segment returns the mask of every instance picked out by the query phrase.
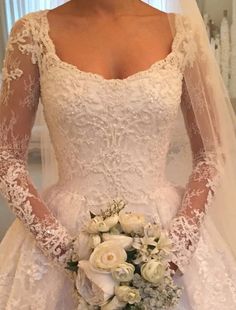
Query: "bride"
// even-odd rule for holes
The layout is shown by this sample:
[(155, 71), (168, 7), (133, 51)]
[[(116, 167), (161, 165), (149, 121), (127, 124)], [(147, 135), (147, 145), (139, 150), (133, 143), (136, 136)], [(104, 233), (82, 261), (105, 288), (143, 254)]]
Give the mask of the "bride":
[[(161, 224), (173, 242), (172, 260), (168, 263), (175, 272), (174, 280), (184, 288), (179, 304), (174, 310), (236, 310), (236, 237), (234, 233), (235, 216), (236, 154), (235, 118), (230, 101), (209, 45), (205, 29), (195, 0), (174, 0), (166, 1), (168, 12), (162, 12), (146, 1), (136, 0), (72, 0), (52, 10), (43, 10), (25, 15), (13, 25), (6, 50), (3, 71), (3, 83), (0, 99), (0, 189), (17, 218), (8, 230), (0, 245), (0, 309), (28, 309), (47, 310), (78, 309), (79, 299), (74, 290), (74, 282), (65, 267), (73, 253), (75, 239), (77, 241), (80, 259), (86, 258), (89, 246), (80, 229), (89, 217), (89, 211), (96, 214), (112, 199), (122, 199), (127, 202), (127, 210), (145, 213), (148, 218)], [(27, 148), (40, 97), (45, 121), (42, 152), (44, 188), (40, 193), (32, 182), (27, 169)]]

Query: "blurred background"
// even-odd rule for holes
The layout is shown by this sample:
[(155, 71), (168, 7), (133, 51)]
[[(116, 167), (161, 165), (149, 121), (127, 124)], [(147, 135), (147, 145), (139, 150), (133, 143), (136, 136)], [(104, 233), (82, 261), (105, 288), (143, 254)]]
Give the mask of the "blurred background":
[[(226, 87), (228, 88), (232, 103), (235, 109), (236, 105), (236, 0), (197, 0), (198, 4), (205, 23), (211, 45), (220, 68)], [(0, 88), (1, 86), (1, 73), (6, 45), (11, 28), (15, 21), (27, 13), (45, 9), (51, 9), (68, 1), (65, 0), (0, 0)], [(41, 187), (41, 179), (40, 140), (40, 131), (39, 118), (37, 117), (32, 131), (31, 142), (29, 148), (29, 170), (33, 180), (39, 190)], [(9, 209), (4, 199), (0, 197), (0, 241), (4, 236), (8, 228), (11, 224), (15, 217)], [(166, 10), (165, 4), (165, 0), (146, 0), (151, 4), (156, 4), (162, 10)]]

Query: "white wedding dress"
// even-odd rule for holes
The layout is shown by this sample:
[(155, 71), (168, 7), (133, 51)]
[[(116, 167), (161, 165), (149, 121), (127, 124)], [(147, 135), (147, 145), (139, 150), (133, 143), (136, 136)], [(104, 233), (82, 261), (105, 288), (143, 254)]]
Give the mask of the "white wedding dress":
[[(176, 15), (177, 27), (171, 53), (164, 59), (156, 62), (146, 70), (138, 72), (122, 80), (114, 79), (107, 80), (98, 74), (81, 71), (74, 65), (64, 62), (57, 56), (54, 45), (48, 33), (47, 10), (28, 14), (17, 23), (12, 32), (8, 47), (8, 57), (5, 63), (5, 87), (2, 92), (2, 99), (3, 112), (0, 117), (0, 189), (9, 201), (9, 205), (18, 217), (8, 230), (0, 245), (0, 310), (75, 310), (79, 302), (74, 293), (72, 280), (56, 261), (59, 260), (60, 252), (50, 252), (50, 244), (62, 248), (70, 236), (78, 233), (90, 210), (96, 213), (112, 199), (124, 199), (129, 209), (144, 212), (153, 219), (161, 222), (165, 227), (175, 217), (184, 194), (184, 188), (178, 187), (168, 181), (165, 171), (166, 160), (170, 142), (170, 133), (178, 112), (182, 92), (183, 70), (191, 56), (186, 51), (186, 40), (178, 26), (180, 16)], [(211, 239), (208, 230), (214, 230), (214, 226), (207, 220), (202, 226), (200, 238), (195, 251), (184, 268), (183, 277), (176, 276), (175, 280), (185, 288), (179, 306), (174, 310), (236, 310), (236, 264), (227, 248), (222, 252), (218, 251)], [(55, 151), (59, 169), (59, 181), (41, 193), (39, 197), (28, 177), (25, 162), (25, 153), (40, 94), (46, 120)], [(59, 222), (49, 216), (48, 208)], [(45, 216), (52, 221), (40, 222)], [(81, 246), (81, 257), (85, 253)], [(14, 104), (11, 96), (14, 92)], [(50, 228), (50, 222), (56, 225)], [(219, 242), (223, 242), (219, 235)]]

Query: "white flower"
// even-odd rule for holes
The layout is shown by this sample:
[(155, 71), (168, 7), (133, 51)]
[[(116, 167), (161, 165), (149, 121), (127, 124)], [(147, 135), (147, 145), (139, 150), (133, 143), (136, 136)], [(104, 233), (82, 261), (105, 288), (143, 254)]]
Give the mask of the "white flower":
[(118, 223), (119, 219), (119, 215), (115, 214), (105, 219), (104, 221), (107, 226), (109, 226), (109, 230), (110, 229), (116, 225)]
[(87, 227), (87, 232), (90, 233), (99, 233), (101, 230), (102, 228), (102, 231), (109, 231), (108, 227), (104, 224), (103, 218), (101, 216), (97, 216), (93, 218), (92, 218), (88, 224)]
[(101, 307), (101, 310), (114, 310), (123, 309), (126, 305), (127, 303), (119, 301), (117, 297), (115, 295), (112, 300), (108, 303)]
[(90, 234), (89, 245), (92, 249), (93, 248), (97, 247), (101, 242), (101, 237), (99, 235), (93, 234), (91, 236)]
[(161, 234), (156, 246), (157, 248), (167, 252), (170, 252), (173, 245), (172, 242), (168, 236), (166, 232), (163, 231)]
[(150, 237), (159, 238), (161, 234), (161, 229), (159, 225), (155, 223), (156, 224), (154, 224), (149, 223), (144, 226), (144, 234), (146, 237)]
[(105, 241), (112, 240), (120, 244), (126, 250), (130, 248), (133, 242), (133, 238), (129, 237), (130, 236), (120, 235), (115, 235), (107, 233), (103, 233), (102, 238)]
[(89, 260), (93, 267), (100, 270), (104, 270), (109, 271), (114, 268), (118, 265), (126, 261), (127, 257), (127, 256), (126, 252), (120, 244), (114, 241), (105, 241), (101, 243), (96, 247), (91, 255)]
[(131, 264), (126, 262), (119, 265), (115, 268), (112, 271), (112, 275), (113, 277), (116, 281), (125, 282), (131, 281), (133, 278), (134, 273), (135, 269), (135, 267)]
[(109, 233), (116, 235), (121, 233), (122, 231), (122, 229), (120, 223), (118, 223), (110, 229)]
[(115, 287), (115, 294), (119, 301), (125, 302), (131, 304), (137, 303), (141, 301), (141, 297), (138, 289), (132, 288), (134, 287), (124, 286), (117, 286), (119, 287)]
[(105, 272), (101, 272), (94, 269), (91, 264), (87, 261), (80, 261), (79, 264), (78, 274), (75, 283), (77, 289), (79, 293), (85, 300), (88, 304), (93, 305), (98, 305), (100, 306), (106, 303), (114, 294), (114, 289), (117, 284), (112, 277), (111, 273)]
[(149, 261), (152, 257), (152, 256), (157, 254), (159, 252), (159, 248), (157, 251), (156, 247), (157, 243), (153, 237), (148, 237), (144, 236), (143, 238), (135, 237), (132, 247), (138, 250), (138, 254), (136, 259), (134, 261), (135, 264), (140, 264), (141, 262), (145, 262)]
[(142, 264), (141, 270), (141, 274), (143, 278), (149, 282), (153, 283), (157, 283), (161, 280), (162, 280), (165, 274), (166, 267), (165, 269), (165, 267), (161, 262), (153, 260), (151, 260), (143, 265)]
[(123, 231), (128, 234), (133, 233), (139, 234), (143, 234), (145, 223), (146, 225), (146, 221), (144, 215), (136, 213), (121, 213), (119, 216), (119, 221), (121, 225)]
[(119, 217), (117, 214), (113, 215), (112, 216), (105, 219), (104, 220), (102, 216), (96, 216), (90, 220), (90, 221), (87, 226), (87, 231), (90, 233), (107, 232), (114, 226), (118, 223)]

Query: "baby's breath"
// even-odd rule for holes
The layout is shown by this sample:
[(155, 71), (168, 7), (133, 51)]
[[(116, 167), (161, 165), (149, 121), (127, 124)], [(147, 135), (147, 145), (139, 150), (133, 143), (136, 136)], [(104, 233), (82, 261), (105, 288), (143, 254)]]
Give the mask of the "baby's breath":
[(108, 204), (108, 206), (106, 210), (101, 210), (101, 214), (100, 214), (103, 218), (104, 219), (108, 218), (114, 215), (119, 214), (121, 210), (125, 208), (126, 204), (126, 203), (121, 200), (119, 201), (113, 200), (113, 202)]
[(126, 308), (129, 309), (148, 309), (159, 310), (170, 309), (177, 305), (179, 301), (181, 295), (182, 289), (173, 283), (173, 281), (167, 275), (162, 282), (158, 284), (154, 284), (146, 281), (140, 275), (136, 273), (134, 277), (132, 282), (134, 287), (139, 289), (142, 300), (139, 304), (135, 305), (140, 308)]

